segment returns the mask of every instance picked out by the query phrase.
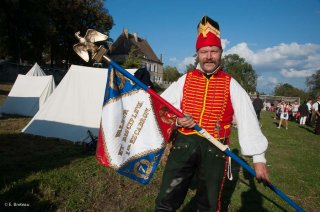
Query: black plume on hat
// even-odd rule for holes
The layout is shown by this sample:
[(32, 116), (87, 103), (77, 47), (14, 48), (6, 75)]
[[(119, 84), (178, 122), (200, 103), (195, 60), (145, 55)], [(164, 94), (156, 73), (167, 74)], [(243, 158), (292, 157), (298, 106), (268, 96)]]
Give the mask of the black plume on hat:
[(203, 16), (203, 17), (197, 26), (197, 30), (198, 29), (201, 22), (202, 25), (206, 25), (206, 23), (208, 23), (214, 27), (219, 31), (220, 31), (219, 24), (215, 21), (211, 19), (211, 18), (207, 16)]

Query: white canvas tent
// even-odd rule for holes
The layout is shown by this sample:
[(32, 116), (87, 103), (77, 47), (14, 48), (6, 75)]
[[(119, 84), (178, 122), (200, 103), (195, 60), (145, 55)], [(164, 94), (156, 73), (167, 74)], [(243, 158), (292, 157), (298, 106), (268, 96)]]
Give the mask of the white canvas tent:
[(46, 76), (46, 74), (44, 72), (36, 62), (33, 67), (26, 73), (26, 75), (31, 76)]
[(128, 71), (131, 75), (135, 75), (133, 74), (139, 69), (133, 68), (135, 69), (126, 69), (126, 71)]
[(87, 131), (90, 130), (94, 135), (98, 134), (101, 116), (102, 107), (105, 90), (107, 79), (107, 69), (95, 68), (72, 65), (69, 70), (46, 103), (45, 104), (22, 131), (26, 133), (48, 137), (53, 137), (73, 141), (83, 141), (87, 136)]
[(0, 112), (4, 114), (14, 114), (26, 116), (34, 116), (37, 112), (42, 106), (51, 94), (55, 88), (55, 84), (54, 81), (53, 76), (33, 76), (21, 75), (19, 74), (9, 94), (1, 108)]

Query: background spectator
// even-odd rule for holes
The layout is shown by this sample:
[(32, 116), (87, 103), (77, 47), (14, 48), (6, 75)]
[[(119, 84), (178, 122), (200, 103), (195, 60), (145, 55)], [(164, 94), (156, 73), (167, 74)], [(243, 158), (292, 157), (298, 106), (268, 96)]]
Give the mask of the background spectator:
[(278, 128), (279, 129), (281, 128), (283, 120), (285, 120), (286, 129), (288, 129), (288, 125), (289, 113), (289, 105), (285, 103), (287, 102), (283, 101), (282, 100), (280, 107), (281, 109), (280, 120)]
[(316, 118), (315, 133), (316, 135), (320, 135), (320, 94), (317, 98), (317, 102), (315, 103), (317, 103), (317, 107), (315, 107)]
[(307, 105), (309, 113), (307, 117), (306, 124), (310, 126), (311, 122), (311, 114), (312, 104), (312, 100), (308, 100), (307, 103)]
[(294, 102), (294, 104), (292, 106), (292, 113), (294, 121), (297, 121), (298, 119), (297, 115), (299, 106), (301, 106), (297, 103), (299, 102)]
[(316, 119), (317, 115), (316, 111), (318, 107), (318, 103), (316, 99), (315, 103), (312, 104), (311, 109), (311, 113), (310, 126), (314, 126), (315, 124)]
[(279, 104), (278, 101), (275, 100), (273, 103), (274, 109), (273, 107), (274, 111), (274, 119), (278, 118), (277, 117), (277, 113)]
[(153, 89), (154, 89), (154, 86), (151, 80), (150, 79), (150, 74), (148, 70), (143, 66), (141, 68), (137, 70), (134, 74), (134, 76), (150, 88)]
[(309, 114), (308, 105), (307, 107), (307, 103), (305, 100), (304, 103), (299, 106), (298, 111), (300, 114), (300, 125), (305, 125), (307, 117)]
[(264, 106), (263, 101), (259, 98), (259, 94), (257, 94), (257, 98), (253, 100), (253, 101), (252, 103), (258, 119), (260, 122), (260, 113), (262, 109)]

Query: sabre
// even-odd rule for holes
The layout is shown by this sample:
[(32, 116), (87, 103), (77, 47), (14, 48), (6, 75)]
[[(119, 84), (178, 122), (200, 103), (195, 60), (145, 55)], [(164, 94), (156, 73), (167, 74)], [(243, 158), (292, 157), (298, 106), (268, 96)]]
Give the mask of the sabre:
[[(164, 99), (158, 94), (143, 83), (132, 75), (127, 71), (104, 54), (108, 51), (103, 46), (97, 47), (94, 42), (106, 40), (109, 37), (92, 29), (88, 29), (86, 34), (83, 38), (79, 36), (79, 31), (74, 35), (79, 39), (79, 43), (73, 46), (75, 52), (84, 60), (88, 62), (89, 60), (89, 52), (91, 52), (92, 58), (95, 62), (101, 62), (101, 60), (105, 60), (107, 62), (114, 68), (120, 72), (125, 76), (134, 82), (140, 87), (150, 94), (154, 98), (155, 98), (167, 107), (176, 115), (181, 118), (185, 115), (177, 109)], [(204, 129), (199, 125), (195, 125), (194, 128), (196, 130), (204, 137), (223, 152), (234, 160), (240, 165), (247, 171), (255, 177), (256, 177), (256, 173), (252, 168), (229, 149), (227, 145), (224, 145), (217, 140)], [(300, 212), (305, 210), (302, 208), (292, 200), (285, 194), (275, 186), (270, 183), (266, 185), (286, 202), (295, 209)]]

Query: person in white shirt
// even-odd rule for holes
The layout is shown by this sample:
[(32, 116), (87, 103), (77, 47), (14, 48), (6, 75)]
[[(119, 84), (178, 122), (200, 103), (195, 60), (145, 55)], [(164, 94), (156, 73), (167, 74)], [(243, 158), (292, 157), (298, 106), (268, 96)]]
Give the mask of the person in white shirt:
[(175, 211), (181, 206), (194, 176), (196, 176), (197, 187), (196, 198), (198, 210), (203, 211), (220, 211), (220, 199), (228, 161), (224, 153), (199, 134), (193, 127), (197, 124), (206, 130), (220, 142), (226, 144), (230, 143), (229, 136), (234, 115), (237, 121), (238, 136), (243, 155), (252, 156), (257, 180), (266, 184), (270, 183), (265, 156), (268, 144), (266, 137), (262, 134), (257, 117), (249, 96), (236, 80), (221, 70), (221, 64), (222, 48), (218, 23), (204, 15), (198, 26), (198, 36), (196, 44), (196, 52), (199, 63), (195, 70), (191, 71), (184, 75), (163, 92), (161, 96), (182, 112), (185, 116), (176, 120), (177, 128), (177, 133), (166, 164), (159, 193), (157, 197), (155, 211)]
[(316, 135), (320, 135), (320, 94), (317, 98), (317, 106), (316, 104), (314, 108), (316, 115), (316, 120), (315, 129), (315, 133)]
[(308, 100), (307, 103), (309, 113), (307, 117), (306, 123), (307, 125), (311, 125), (311, 121), (312, 107), (312, 100)]
[(311, 113), (310, 126), (314, 126), (316, 119), (317, 115), (316, 114), (316, 110), (318, 106), (318, 104), (316, 100), (312, 105), (311, 108)]
[(298, 109), (300, 105), (299, 106), (298, 102), (294, 102), (293, 106), (292, 107), (292, 116), (295, 121), (297, 121), (297, 117)]
[(281, 110), (280, 119), (279, 126), (276, 128), (280, 129), (282, 125), (283, 119), (285, 122), (286, 128), (288, 131), (288, 127), (289, 111), (290, 109), (289, 104), (285, 104), (287, 103), (283, 100), (281, 103), (281, 107), (280, 105)]

